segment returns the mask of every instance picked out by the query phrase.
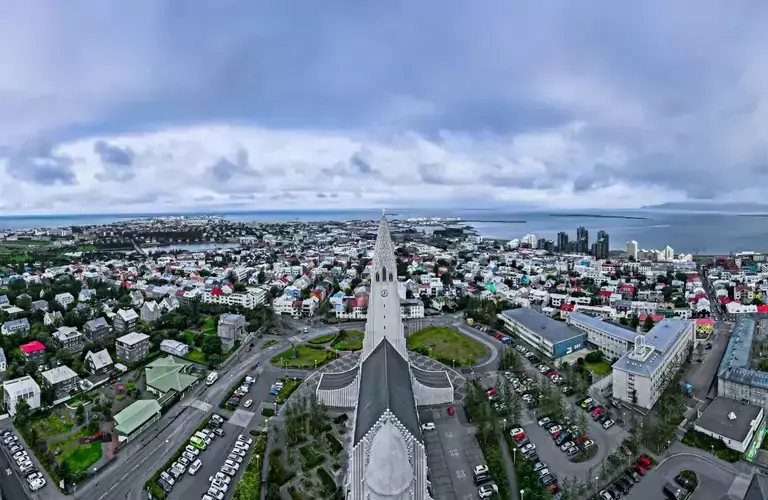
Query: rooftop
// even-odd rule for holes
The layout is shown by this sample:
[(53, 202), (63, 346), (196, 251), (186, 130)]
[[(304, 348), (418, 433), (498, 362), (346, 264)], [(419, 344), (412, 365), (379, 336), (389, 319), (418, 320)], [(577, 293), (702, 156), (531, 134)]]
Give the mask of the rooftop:
[(55, 384), (67, 381), (73, 378), (77, 378), (77, 373), (67, 366), (66, 365), (62, 365), (46, 371), (42, 372), (41, 376), (47, 380), (51, 384)]
[(21, 345), (20, 348), (23, 352), (28, 354), (42, 350), (45, 350), (45, 346), (39, 341), (35, 340), (26, 344)]
[(555, 343), (570, 339), (574, 337), (584, 335), (584, 332), (563, 322), (555, 320), (533, 309), (525, 307), (503, 311), (501, 314), (515, 321), (549, 341)]
[(762, 412), (762, 408), (755, 405), (743, 403), (739, 401), (723, 397), (717, 397), (706, 409), (697, 420), (695, 424), (700, 427), (730, 439), (743, 442), (749, 433), (753, 422)]
[(150, 338), (145, 334), (137, 332), (132, 332), (118, 338), (116, 341), (128, 345), (133, 345)]
[(153, 361), (145, 368), (147, 385), (163, 393), (173, 390), (181, 393), (198, 380), (198, 377), (183, 372), (193, 363), (188, 362), (184, 362), (172, 356), (167, 356)]
[(148, 420), (161, 411), (161, 405), (155, 400), (141, 400), (137, 401), (114, 416), (114, 419), (117, 424), (116, 428), (118, 432), (125, 435), (129, 435), (139, 428)]
[(664, 353), (674, 344), (679, 336), (683, 334), (691, 325), (690, 321), (677, 318), (665, 318), (656, 324), (650, 331), (645, 334), (645, 343), (651, 345), (657, 350)]
[[(592, 327), (612, 336), (633, 343), (637, 334), (633, 329), (623, 327), (614, 323), (605, 321), (590, 315), (575, 311), (569, 317), (569, 321), (576, 321)], [(573, 325), (577, 327), (579, 325)]]
[(750, 356), (757, 322), (751, 317), (740, 317), (734, 327), (725, 352), (718, 369), (718, 377), (739, 383), (761, 388), (768, 389), (768, 373), (750, 369)]

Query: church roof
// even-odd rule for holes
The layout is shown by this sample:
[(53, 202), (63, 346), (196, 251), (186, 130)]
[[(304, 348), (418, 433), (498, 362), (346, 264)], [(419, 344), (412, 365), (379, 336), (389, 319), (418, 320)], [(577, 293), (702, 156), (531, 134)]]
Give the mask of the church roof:
[(366, 434), (376, 423), (381, 416), (388, 409), (409, 432), (418, 440), (422, 440), (408, 363), (385, 337), (362, 364), (356, 420), (354, 441), (354, 445), (358, 444)]
[(359, 372), (358, 368), (354, 368), (345, 372), (333, 373), (326, 373), (322, 374), (319, 384), (319, 389), (324, 390), (334, 390), (346, 387), (353, 383)]
[(450, 379), (446, 371), (428, 371), (419, 369), (415, 367), (412, 367), (412, 372), (415, 379), (424, 386), (434, 388), (451, 388), (452, 386)]

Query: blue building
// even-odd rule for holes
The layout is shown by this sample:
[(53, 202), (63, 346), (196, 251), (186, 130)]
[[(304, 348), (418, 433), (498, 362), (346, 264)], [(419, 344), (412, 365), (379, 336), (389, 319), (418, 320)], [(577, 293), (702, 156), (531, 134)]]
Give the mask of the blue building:
[(506, 329), (554, 360), (580, 350), (584, 348), (587, 340), (587, 333), (560, 321), (555, 320), (544, 314), (529, 308), (519, 308), (501, 312), (499, 316), (504, 323)]

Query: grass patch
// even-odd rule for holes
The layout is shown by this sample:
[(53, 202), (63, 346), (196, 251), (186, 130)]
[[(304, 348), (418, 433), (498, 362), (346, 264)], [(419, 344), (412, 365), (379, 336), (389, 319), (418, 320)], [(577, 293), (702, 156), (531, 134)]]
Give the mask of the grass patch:
[(196, 336), (195, 332), (194, 332), (190, 330), (185, 330), (184, 333), (185, 340), (186, 342), (190, 347), (194, 345), (195, 337)]
[(339, 334), (331, 346), (332, 348), (343, 351), (356, 351), (362, 349), (365, 332), (360, 330), (340, 330)]
[(284, 382), (284, 384), (277, 397), (276, 400), (278, 404), (283, 404), (290, 396), (300, 385), (304, 379), (283, 378), (279, 378)]
[(314, 449), (315, 444), (309, 444), (304, 446), (299, 449), (302, 459), (303, 464), (302, 467), (303, 470), (308, 471), (321, 464), (326, 460), (323, 454), (317, 453)]
[(695, 471), (689, 470), (682, 470), (679, 474), (683, 477), (691, 482), (690, 487), (685, 489), (692, 493), (697, 487), (698, 485), (698, 477)]
[(204, 334), (208, 335), (212, 334), (216, 334), (217, 327), (216, 323), (216, 319), (212, 316), (207, 316), (205, 319), (201, 329)]
[(583, 365), (586, 369), (595, 374), (599, 376), (605, 376), (611, 373), (612, 369), (611, 365), (606, 361), (602, 360), (598, 362), (588, 362), (585, 360)]
[(430, 326), (414, 333), (407, 340), (408, 348), (437, 360), (449, 366), (454, 363), (459, 366), (476, 364), (478, 359), (488, 354), (487, 348), (482, 344), (470, 338), (451, 328), (445, 327)]
[(250, 500), (259, 498), (261, 487), (261, 462), (264, 458), (266, 449), (267, 441), (266, 434), (257, 434), (252, 431), (251, 434), (255, 436), (254, 441), (252, 455), (244, 473), (242, 475), (237, 483), (236, 488), (232, 496), (232, 500)]
[(96, 251), (97, 247), (94, 245), (80, 245), (76, 246), (76, 251), (87, 252), (92, 251)]
[(323, 486), (322, 493), (324, 498), (335, 498), (337, 494), (338, 489), (333, 479), (330, 474), (326, 471), (324, 467), (319, 467), (316, 471), (318, 477)]
[(478, 437), (477, 441), (480, 447), (488, 467), (499, 489), (498, 498), (504, 499), (511, 498), (508, 486), (508, 481), (506, 469), (503, 459), (499, 441), (494, 434), (485, 441)]
[(736, 451), (726, 447), (725, 443), (719, 439), (715, 439), (703, 433), (693, 430), (688, 430), (685, 434), (682, 440), (684, 444), (702, 449), (709, 452), (714, 452), (715, 456), (723, 460), (730, 462), (735, 462), (741, 460), (742, 454)]
[(261, 349), (266, 349), (272, 346), (273, 345), (277, 344), (277, 341), (275, 340), (269, 340), (261, 346)]
[(70, 454), (66, 456), (62, 462), (68, 465), (69, 469), (74, 472), (86, 471), (89, 467), (102, 458), (102, 442), (99, 440), (89, 444), (77, 446)]
[(203, 352), (196, 349), (191, 349), (188, 353), (184, 358), (190, 361), (205, 365), (207, 362), (206, 356)]
[(337, 358), (337, 353), (323, 348), (311, 347), (307, 345), (300, 345), (288, 349), (281, 353), (271, 359), (271, 363), (279, 367), (287, 366), (289, 368), (293, 368), (308, 369), (322, 366)]
[(320, 345), (325, 344), (334, 340), (336, 336), (335, 334), (327, 334), (308, 341), (308, 343), (316, 345)]
[(16, 240), (18, 241), (8, 242), (14, 246), (50, 246), (50, 241), (30, 240)]
[(598, 446), (599, 445), (595, 444), (588, 449), (580, 452), (570, 458), (571, 462), (578, 463), (584, 462), (589, 460), (595, 457), (597, 453)]
[(53, 412), (43, 419), (33, 421), (31, 424), (31, 428), (35, 430), (43, 440), (45, 439), (71, 431), (74, 425), (73, 420), (65, 413)]

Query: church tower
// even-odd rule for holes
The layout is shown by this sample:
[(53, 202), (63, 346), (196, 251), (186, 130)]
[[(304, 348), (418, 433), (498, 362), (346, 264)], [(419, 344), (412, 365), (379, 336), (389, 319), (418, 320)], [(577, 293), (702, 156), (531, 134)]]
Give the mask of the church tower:
[(408, 359), (398, 291), (397, 270), (394, 247), (390, 234), (386, 215), (383, 214), (379, 224), (377, 238), (373, 254), (371, 274), (371, 288), (365, 335), (361, 358), (362, 362), (372, 353), (382, 340), (386, 338), (404, 359)]

